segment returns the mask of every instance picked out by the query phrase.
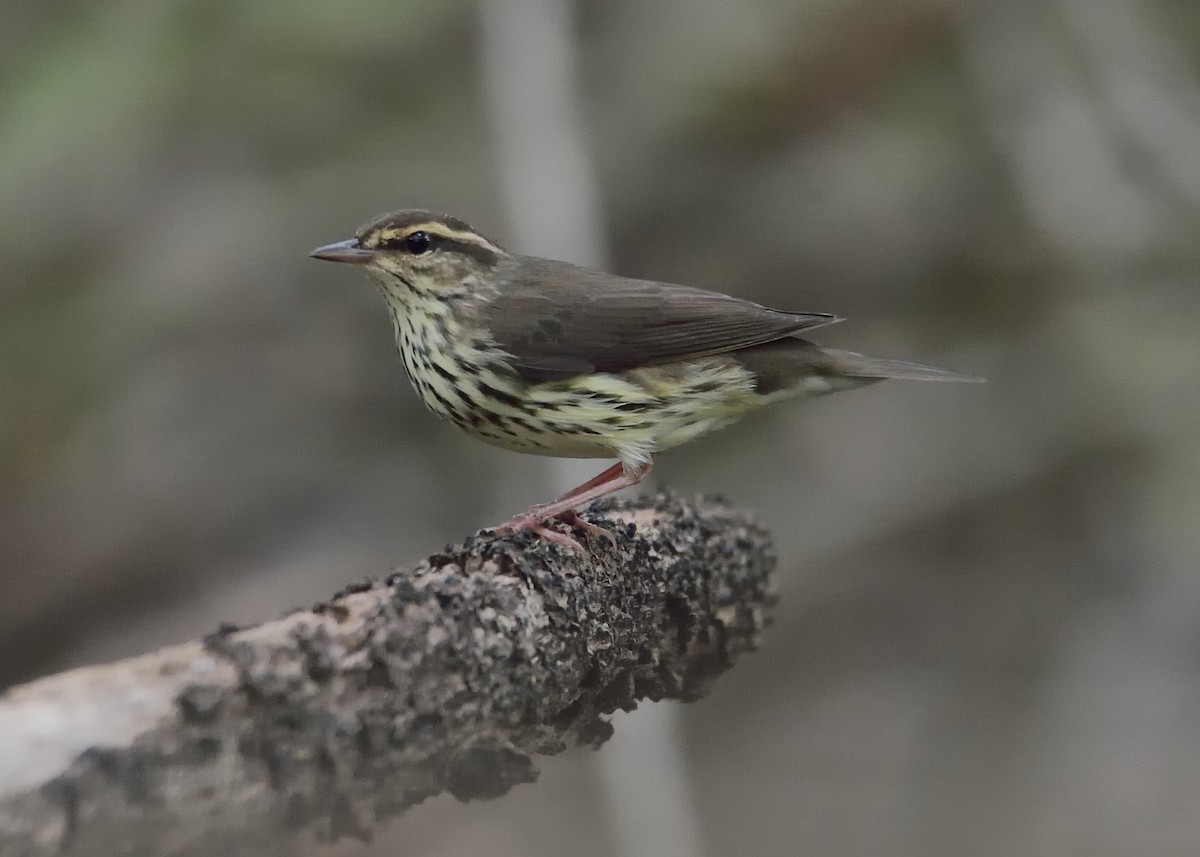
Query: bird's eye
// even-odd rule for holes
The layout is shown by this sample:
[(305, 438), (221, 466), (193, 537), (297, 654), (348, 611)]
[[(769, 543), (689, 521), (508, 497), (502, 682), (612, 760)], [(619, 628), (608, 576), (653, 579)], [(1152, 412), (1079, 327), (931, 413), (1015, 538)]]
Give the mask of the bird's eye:
[(415, 255), (420, 255), (429, 251), (431, 247), (431, 240), (428, 234), (423, 231), (415, 231), (406, 236), (405, 241), (405, 248), (411, 253)]

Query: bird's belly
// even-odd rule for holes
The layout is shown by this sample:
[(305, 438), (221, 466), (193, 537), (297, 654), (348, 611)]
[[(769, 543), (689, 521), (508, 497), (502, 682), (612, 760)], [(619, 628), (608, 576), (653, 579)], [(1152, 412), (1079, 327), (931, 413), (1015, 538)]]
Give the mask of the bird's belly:
[[(749, 373), (729, 359), (714, 358), (643, 368), (626, 372), (584, 375), (567, 381), (534, 385), (528, 395), (555, 430), (572, 439), (581, 431), (587, 432), (583, 446), (589, 448), (598, 445), (624, 460), (645, 460), (653, 453), (673, 447), (733, 423), (760, 404)], [(555, 455), (576, 454), (550, 451)]]
[(423, 348), (403, 348), (407, 372), (423, 402), (430, 410), (485, 442), (519, 452), (560, 457), (591, 458), (617, 457), (627, 461), (641, 461), (658, 451), (673, 447), (729, 424), (760, 404), (753, 390), (753, 377), (735, 361), (719, 357), (613, 373), (586, 374), (562, 381), (527, 383), (510, 372), (491, 355), (479, 353), (460, 361), (446, 362), (446, 351)]
[(574, 458), (612, 458), (617, 456), (617, 452), (611, 444), (584, 437), (572, 437), (551, 432), (536, 432), (512, 431), (505, 429), (493, 431), (479, 431), (472, 429), (466, 429), (472, 435), (490, 444), (513, 451), (553, 457)]
[(587, 397), (534, 395), (524, 413), (513, 413), (505, 409), (480, 408), (481, 419), (466, 421), (442, 414), (468, 432), (485, 441), (511, 450), (548, 456), (582, 458), (622, 458), (641, 459), (655, 452), (677, 446), (736, 421), (745, 410), (696, 407), (694, 403), (665, 402), (634, 411), (622, 410), (620, 405)]

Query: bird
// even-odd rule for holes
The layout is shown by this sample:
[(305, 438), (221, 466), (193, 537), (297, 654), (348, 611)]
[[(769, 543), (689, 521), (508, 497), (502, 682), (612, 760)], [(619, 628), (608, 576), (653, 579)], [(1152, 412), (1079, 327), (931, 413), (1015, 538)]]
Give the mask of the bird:
[(858, 388), (887, 379), (975, 382), (982, 378), (916, 363), (872, 357), (818, 345), (798, 335), (844, 319), (830, 313), (781, 311), (715, 291), (624, 277), (559, 261), (511, 252), (458, 218), (417, 208), (382, 214), (358, 229), (352, 238), (313, 249), (312, 258), (363, 267), (383, 296), (406, 373), (421, 401), (432, 412), (485, 442), (520, 452), (560, 457), (617, 459), (615, 464), (550, 503), (539, 504), (492, 529), (500, 533), (528, 532), (566, 548), (583, 549), (573, 531), (612, 537), (611, 531), (580, 518), (578, 510), (601, 497), (637, 484), (649, 474), (656, 454), (732, 424), (749, 413), (784, 399), (811, 397)]

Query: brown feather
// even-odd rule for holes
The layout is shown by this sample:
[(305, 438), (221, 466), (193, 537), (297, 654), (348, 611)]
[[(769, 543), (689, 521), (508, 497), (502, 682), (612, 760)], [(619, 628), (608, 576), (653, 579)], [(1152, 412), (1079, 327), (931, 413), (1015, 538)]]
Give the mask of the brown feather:
[(513, 356), (513, 368), (525, 379), (534, 382), (557, 380), (595, 372), (620, 372), (639, 367), (725, 353), (787, 337), (800, 331), (841, 320), (830, 314), (782, 312), (719, 293), (679, 285), (622, 278), (556, 261), (532, 257), (515, 257), (496, 279), (502, 283), (496, 296), (482, 307), (483, 322), (498, 346)]
[(891, 379), (967, 382), (983, 382), (983, 378), (911, 362), (867, 357), (854, 352), (822, 347), (802, 339), (795, 338), (765, 344), (738, 351), (731, 355), (754, 374), (756, 393), (767, 395), (801, 386), (809, 378), (825, 378), (831, 380), (826, 393)]

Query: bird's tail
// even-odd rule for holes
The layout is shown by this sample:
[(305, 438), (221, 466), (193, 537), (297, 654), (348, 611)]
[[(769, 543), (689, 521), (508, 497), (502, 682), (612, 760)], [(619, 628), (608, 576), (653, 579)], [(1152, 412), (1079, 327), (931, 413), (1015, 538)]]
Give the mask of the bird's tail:
[(796, 395), (812, 396), (853, 389), (888, 379), (964, 382), (983, 382), (983, 378), (926, 365), (902, 361), (869, 357), (853, 352), (821, 347), (802, 339), (784, 339), (738, 351), (733, 354), (755, 377), (755, 392), (769, 401)]
[(830, 362), (827, 370), (834, 374), (866, 379), (893, 379), (927, 381), (982, 383), (985, 379), (979, 376), (961, 373), (932, 366), (904, 361), (869, 357), (853, 352), (821, 347), (820, 351), (828, 358)]

